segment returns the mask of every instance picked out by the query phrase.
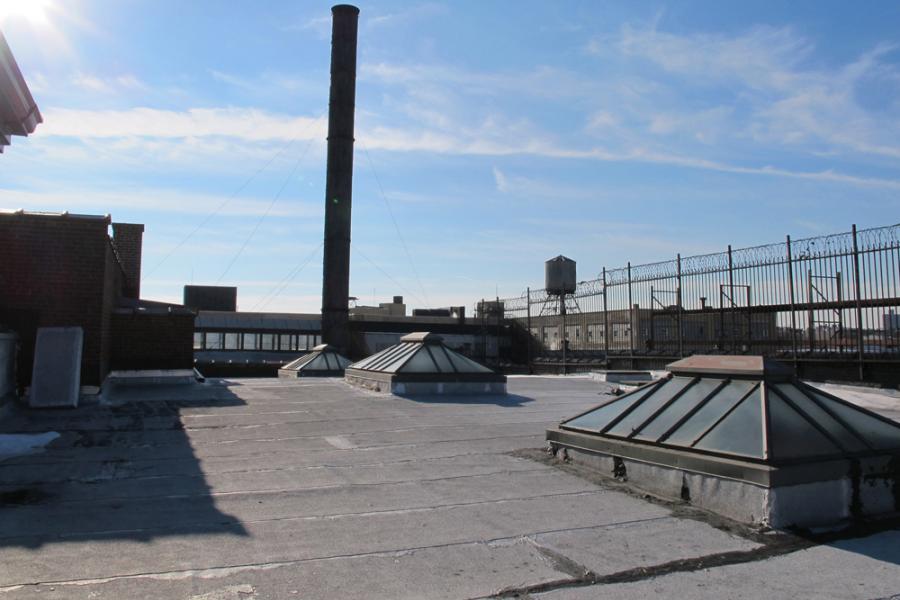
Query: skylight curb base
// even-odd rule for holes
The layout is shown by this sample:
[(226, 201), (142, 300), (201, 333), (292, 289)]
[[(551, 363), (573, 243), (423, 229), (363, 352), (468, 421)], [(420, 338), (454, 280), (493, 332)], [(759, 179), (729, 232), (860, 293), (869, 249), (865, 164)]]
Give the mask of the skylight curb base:
[(347, 382), (357, 386), (375, 391), (403, 396), (428, 395), (505, 395), (507, 391), (505, 378), (501, 381), (495, 380), (473, 381), (452, 381), (446, 380), (434, 381), (399, 378), (395, 376), (379, 377), (369, 373), (361, 373), (347, 369), (344, 376)]
[(743, 521), (780, 527), (827, 525), (845, 520), (900, 512), (900, 424), (797, 380), (777, 364), (757, 356), (695, 356), (667, 365), (671, 375), (582, 412), (546, 432), (553, 450), (570, 454), (615, 476), (628, 472), (628, 480), (640, 487), (671, 498), (689, 498), (692, 503)]
[[(672, 457), (680, 452), (647, 447), (634, 448), (635, 444), (602, 443), (588, 435), (557, 429), (549, 429), (546, 436), (554, 453), (603, 476), (627, 482), (629, 486), (674, 501), (686, 501), (693, 506), (754, 526), (778, 528), (831, 526), (845, 524), (855, 519), (886, 517), (900, 512), (900, 500), (894, 492), (900, 457), (888, 455), (859, 459), (858, 469), (851, 460), (842, 459), (816, 464), (800, 464), (787, 467), (775, 467), (714, 457), (704, 461), (693, 460), (690, 456)], [(671, 462), (680, 462), (680, 466), (670, 466)]]

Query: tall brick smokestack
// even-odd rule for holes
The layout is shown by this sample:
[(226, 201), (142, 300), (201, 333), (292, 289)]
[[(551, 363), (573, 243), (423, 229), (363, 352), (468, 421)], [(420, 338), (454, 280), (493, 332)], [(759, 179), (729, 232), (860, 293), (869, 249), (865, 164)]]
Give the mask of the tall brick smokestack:
[(354, 125), (358, 17), (359, 8), (349, 5), (337, 5), (332, 8), (333, 18), (329, 114), (323, 272), (322, 318), (322, 340), (346, 353), (349, 344), (348, 311), (352, 196)]

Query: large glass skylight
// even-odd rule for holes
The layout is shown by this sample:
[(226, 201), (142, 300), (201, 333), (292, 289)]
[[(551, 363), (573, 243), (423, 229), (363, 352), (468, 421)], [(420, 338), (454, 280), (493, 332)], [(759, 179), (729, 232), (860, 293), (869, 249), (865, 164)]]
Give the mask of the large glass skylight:
[(677, 369), (678, 362), (669, 366), (673, 373), (665, 379), (638, 389), (563, 422), (560, 428), (643, 444), (651, 444), (694, 452), (719, 454), (769, 462), (793, 461), (861, 454), (900, 449), (900, 425), (807, 385), (780, 372), (775, 377), (761, 361), (749, 361), (744, 369), (717, 369), (712, 356), (686, 363), (690, 368)]
[(356, 363), (350, 367), (357, 370), (387, 373), (434, 374), (492, 373), (489, 369), (443, 345), (439, 336), (424, 333), (404, 336), (399, 344), (388, 348)]

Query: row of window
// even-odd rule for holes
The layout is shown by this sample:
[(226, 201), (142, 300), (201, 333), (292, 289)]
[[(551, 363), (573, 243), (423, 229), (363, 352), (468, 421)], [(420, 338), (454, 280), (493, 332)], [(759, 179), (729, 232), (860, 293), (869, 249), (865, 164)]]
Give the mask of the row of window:
[(193, 350), (241, 350), (264, 351), (301, 351), (310, 350), (321, 342), (321, 336), (317, 334), (285, 334), (263, 333), (229, 332), (194, 332)]
[[(559, 335), (560, 327), (556, 326), (550, 326), (541, 328), (532, 328), (531, 331), (532, 336), (541, 338), (545, 343), (549, 341), (558, 339)], [(604, 325), (587, 325), (587, 341), (602, 340), (604, 335)], [(611, 329), (611, 336), (615, 339), (627, 337), (630, 330), (626, 324), (612, 324)], [(571, 340), (581, 340), (582, 326), (578, 325), (566, 326), (566, 339)]]
[[(531, 328), (530, 332), (534, 338), (541, 339), (545, 344), (559, 339), (560, 326), (546, 326), (541, 328)], [(602, 342), (604, 338), (604, 325), (588, 324), (586, 328), (586, 343)], [(661, 339), (676, 339), (678, 332), (677, 327), (664, 324), (654, 325), (654, 337)], [(684, 327), (683, 332), (685, 339), (704, 340), (705, 326), (687, 323)], [(612, 340), (627, 339), (631, 333), (627, 324), (611, 324), (610, 332)], [(566, 339), (570, 341), (582, 341), (582, 325), (566, 325)], [(752, 333), (754, 337), (765, 338), (769, 336), (769, 327), (764, 323), (754, 323)], [(718, 324), (714, 324), (710, 333), (713, 338), (717, 338), (722, 335), (722, 331)], [(650, 332), (648, 327), (644, 326), (640, 328), (639, 337), (644, 338), (649, 337)], [(746, 332), (746, 323), (737, 323), (734, 330)], [(730, 329), (726, 326), (726, 335), (731, 335)]]

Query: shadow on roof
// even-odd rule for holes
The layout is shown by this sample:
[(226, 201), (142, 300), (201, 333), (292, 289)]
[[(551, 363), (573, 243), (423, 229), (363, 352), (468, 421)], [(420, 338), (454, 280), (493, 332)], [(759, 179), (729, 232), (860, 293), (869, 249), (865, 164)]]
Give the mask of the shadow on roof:
[(396, 394), (395, 395), (417, 402), (435, 404), (491, 404), (503, 407), (518, 407), (534, 401), (532, 398), (515, 394), (497, 395), (484, 394), (478, 395), (414, 395)]
[(2, 433), (57, 432), (61, 435), (42, 453), (0, 461), (0, 547), (41, 547), (45, 544), (124, 539), (148, 542), (163, 536), (206, 535), (248, 535), (240, 520), (218, 510), (191, 442), (182, 425), (180, 413), (183, 408), (236, 406), (246, 404), (225, 386), (218, 385), (135, 387), (127, 390), (128, 403), (105, 406), (83, 406), (73, 410), (29, 410), (21, 408), (0, 426)]
[(896, 565), (900, 565), (900, 530), (894, 530), (861, 538), (847, 539), (829, 543), (830, 546), (849, 552), (866, 556), (879, 561)]

